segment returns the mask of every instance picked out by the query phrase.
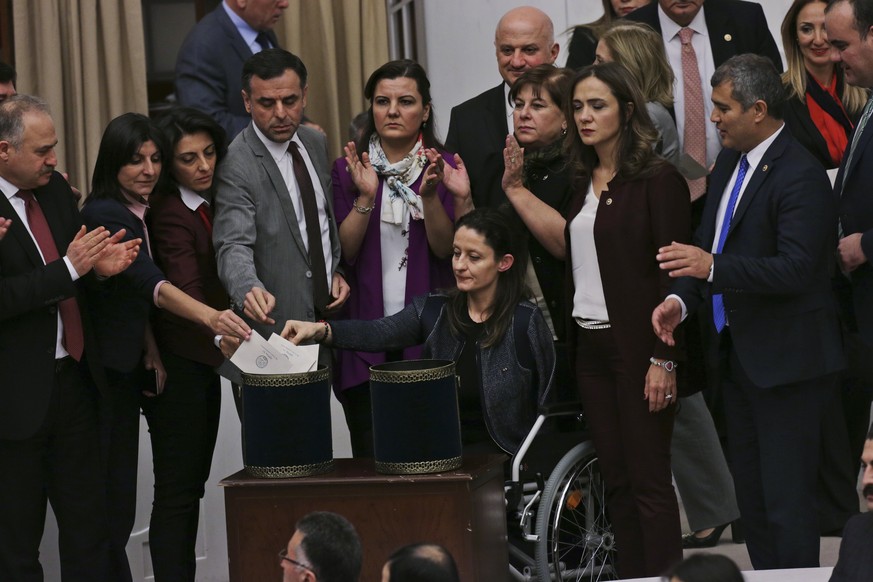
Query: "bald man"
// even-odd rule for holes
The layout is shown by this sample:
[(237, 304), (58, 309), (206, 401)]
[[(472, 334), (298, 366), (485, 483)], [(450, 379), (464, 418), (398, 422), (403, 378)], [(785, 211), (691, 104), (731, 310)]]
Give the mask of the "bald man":
[(554, 40), (554, 26), (548, 15), (535, 7), (526, 6), (513, 9), (503, 15), (496, 28), (494, 44), (498, 68), (502, 81), (499, 85), (457, 106), (452, 109), (446, 145), (446, 150), (459, 154), (465, 163), (470, 178), (474, 205), (495, 207), (507, 199), (500, 185), (504, 167), (502, 154), (507, 134), (513, 132), (512, 109), (508, 97), (511, 86), (525, 71), (543, 63), (553, 64), (559, 53), (559, 46)]

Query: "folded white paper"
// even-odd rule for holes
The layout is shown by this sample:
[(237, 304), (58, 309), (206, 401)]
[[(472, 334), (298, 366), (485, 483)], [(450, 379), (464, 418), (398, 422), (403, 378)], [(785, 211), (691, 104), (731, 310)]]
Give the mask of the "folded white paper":
[(318, 362), (319, 344), (305, 345), (298, 346), (276, 334), (273, 333), (267, 343), (287, 358), (291, 365), (290, 373), (307, 372), (316, 370)]
[(290, 364), (284, 354), (271, 345), (257, 332), (253, 330), (250, 338), (246, 341), (242, 342), (230, 361), (239, 368), (242, 372), (252, 374), (284, 374), (289, 373)]

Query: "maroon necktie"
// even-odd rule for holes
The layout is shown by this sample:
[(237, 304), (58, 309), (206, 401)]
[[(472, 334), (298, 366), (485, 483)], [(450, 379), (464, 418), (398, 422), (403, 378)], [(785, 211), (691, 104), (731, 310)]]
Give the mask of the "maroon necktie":
[[(38, 202), (30, 190), (19, 190), (16, 195), (25, 202), (26, 216), (30, 229), (41, 251), (46, 264), (61, 259), (44, 214)], [(77, 361), (81, 360), (84, 348), (84, 338), (81, 318), (77, 302), (73, 297), (58, 302), (58, 307), (64, 330), (62, 343), (67, 352)]]
[(206, 228), (208, 234), (211, 239), (212, 236), (213, 229), (212, 225), (212, 221), (206, 208), (206, 203), (201, 203), (197, 209), (198, 213), (202, 220)]
[(316, 196), (308, 170), (296, 143), (291, 140), (288, 151), (292, 157), (294, 173), (300, 192), (306, 225), (311, 274), (313, 279), (315, 307), (318, 313), (322, 312), (330, 301), (325, 264)]

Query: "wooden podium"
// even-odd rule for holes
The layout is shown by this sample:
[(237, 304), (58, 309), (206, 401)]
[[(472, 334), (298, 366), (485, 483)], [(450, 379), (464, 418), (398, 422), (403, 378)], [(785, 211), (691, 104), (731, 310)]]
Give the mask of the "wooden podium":
[(318, 476), (290, 479), (265, 479), (252, 477), (241, 471), (221, 481), (225, 494), (230, 582), (251, 582), (279, 579), (280, 568), (277, 553), (287, 545), (298, 519), (309, 512), (321, 510), (339, 513), (353, 523), (362, 541), (363, 561), (360, 582), (380, 582), (382, 565), (394, 550), (408, 543), (433, 542), (445, 546), (455, 558), (463, 581), (493, 582), (507, 580), (508, 565), (502, 455), (465, 456), (462, 468), (452, 472), (426, 475), (385, 475), (376, 473), (373, 459), (336, 459), (334, 471)]

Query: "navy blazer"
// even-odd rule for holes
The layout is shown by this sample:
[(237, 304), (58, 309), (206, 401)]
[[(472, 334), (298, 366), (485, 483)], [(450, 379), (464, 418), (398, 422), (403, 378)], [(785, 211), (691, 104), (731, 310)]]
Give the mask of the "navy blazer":
[(448, 132), (445, 145), (446, 150), (460, 155), (466, 167), (470, 181), (473, 201), (476, 207), (496, 207), (507, 200), (503, 191), (501, 181), (504, 169), (503, 154), (506, 138), (509, 132), (506, 111), (506, 99), (504, 85), (501, 81), (501, 84), (459, 105), (452, 108)]
[[(763, 10), (758, 3), (739, 0), (706, 0), (703, 10), (715, 66), (717, 67), (733, 56), (746, 53), (753, 53), (769, 58), (774, 64), (779, 72), (783, 70), (781, 57), (777, 46), (769, 30)], [(625, 19), (646, 23), (661, 34), (662, 32), (658, 15), (658, 2), (653, 2), (628, 14)], [(705, 84), (710, 80), (704, 79)]]
[[(175, 71), (175, 92), (179, 104), (193, 107), (211, 115), (225, 130), (230, 141), (249, 123), (250, 117), (245, 108), (241, 93), (243, 64), (253, 54), (223, 7), (222, 2), (217, 7), (198, 22), (185, 39), (178, 53)], [(265, 31), (273, 47), (279, 46), (275, 33), (271, 31)]]
[(113, 234), (123, 228), (127, 231), (123, 240), (142, 239), (139, 253), (128, 269), (100, 285), (89, 285), (89, 306), (105, 367), (121, 372), (130, 372), (137, 366), (143, 354), (145, 329), (151, 315), (154, 290), (158, 283), (166, 278), (152, 260), (147, 247), (145, 230), (139, 219), (123, 204), (115, 199), (89, 199), (82, 210), (82, 216), (89, 229), (102, 225)]
[[(62, 258), (44, 265), (36, 245), (4, 193), (0, 193), (0, 216), (11, 218), (13, 222), (0, 244), (0, 369), (2, 373), (0, 384), (0, 439), (25, 439), (31, 437), (42, 425), (48, 410), (50, 396), (54, 380), (57, 328), (57, 303), (64, 299), (76, 297), (84, 327), (85, 353), (93, 379), (101, 390), (105, 388), (94, 337), (81, 289), (82, 284), (73, 282), (67, 267)], [(46, 186), (35, 189), (34, 194), (45, 216), (60, 256), (64, 256), (69, 245), (82, 224), (73, 194), (65, 179), (55, 171)]]
[[(826, 172), (784, 127), (747, 180), (747, 186), (737, 206), (721, 253), (715, 254), (713, 282), (687, 277), (678, 280), (673, 289), (684, 301), (690, 312), (703, 305), (709, 331), (708, 364), (718, 367), (718, 339), (712, 319), (711, 293), (722, 293), (735, 351), (752, 382), (764, 388), (807, 380), (837, 371), (844, 366), (842, 345), (830, 283), (835, 239), (835, 210)], [(716, 159), (701, 223), (694, 236), (694, 244), (708, 252), (713, 244), (718, 206), (740, 157), (740, 152), (725, 147)]]
[[(867, 344), (873, 346), (873, 267), (869, 261), (873, 256), (873, 197), (870, 192), (873, 181), (873, 126), (868, 123), (860, 137), (853, 155), (851, 167), (846, 167), (848, 149), (842, 160), (835, 183), (834, 190), (839, 211), (839, 220), (845, 235), (862, 233), (861, 245), (864, 253), (868, 260), (849, 275), (851, 282), (851, 304), (854, 309), (855, 321), (848, 321), (850, 328), (857, 327), (861, 337)], [(849, 138), (849, 145), (853, 139), (854, 133)]]

